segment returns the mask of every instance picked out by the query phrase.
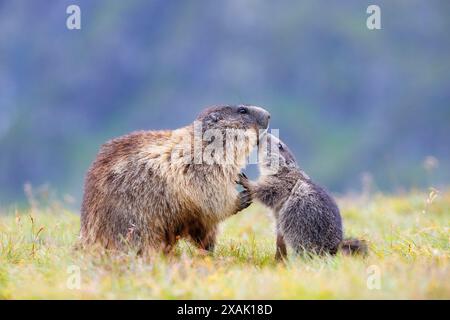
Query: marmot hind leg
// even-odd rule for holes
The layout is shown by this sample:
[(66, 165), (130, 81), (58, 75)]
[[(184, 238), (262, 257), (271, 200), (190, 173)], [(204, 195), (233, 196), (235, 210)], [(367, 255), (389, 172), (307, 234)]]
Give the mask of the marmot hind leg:
[(199, 248), (206, 251), (213, 252), (215, 247), (217, 231), (217, 227), (215, 226), (208, 228), (200, 224), (196, 224), (189, 227), (189, 234), (190, 238), (195, 245)]
[(276, 247), (276, 251), (275, 260), (280, 261), (285, 260), (287, 257), (287, 250), (283, 235), (279, 232), (277, 234)]

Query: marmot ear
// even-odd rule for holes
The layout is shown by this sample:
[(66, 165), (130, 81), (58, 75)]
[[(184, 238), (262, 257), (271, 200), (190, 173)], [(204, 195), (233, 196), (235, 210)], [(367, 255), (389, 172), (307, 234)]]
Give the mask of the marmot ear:
[(215, 123), (218, 122), (219, 118), (217, 113), (211, 113), (209, 117), (211, 122)]

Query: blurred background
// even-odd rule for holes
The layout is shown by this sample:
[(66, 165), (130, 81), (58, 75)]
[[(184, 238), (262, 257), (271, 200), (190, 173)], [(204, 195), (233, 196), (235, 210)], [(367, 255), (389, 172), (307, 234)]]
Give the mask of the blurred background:
[[(10, 1), (0, 0), (0, 207), (25, 200), (24, 185), (47, 186), (62, 198), (68, 195), (75, 206), (81, 202), (84, 174), (102, 143), (111, 138), (139, 129), (177, 128), (190, 123), (201, 109), (212, 104), (249, 103), (266, 107), (272, 114), (271, 128), (280, 128), (280, 135), (295, 153), (301, 165), (309, 175), (336, 193), (357, 192), (369, 183), (377, 191), (390, 192), (447, 185), (450, 175), (450, 0), (349, 1), (270, 1), (242, 0), (210, 1), (86, 0)], [(367, 6), (374, 3), (381, 7), (381, 30), (367, 30)], [(66, 9), (71, 3), (81, 7), (81, 30), (68, 30)], [(255, 177), (255, 168), (249, 167), (251, 175)]]

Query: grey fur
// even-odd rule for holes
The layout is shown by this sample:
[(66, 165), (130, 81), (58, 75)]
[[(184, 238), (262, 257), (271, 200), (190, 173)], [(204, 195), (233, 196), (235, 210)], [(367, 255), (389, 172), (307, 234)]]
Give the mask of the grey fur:
[[(277, 260), (287, 255), (284, 241), (298, 253), (310, 252), (320, 254), (335, 254), (341, 246), (345, 246), (343, 251), (350, 253), (360, 252), (365, 253), (367, 249), (364, 242), (357, 240), (343, 240), (343, 234), (342, 221), (339, 209), (336, 203), (326, 190), (312, 181), (299, 167), (292, 153), (283, 142), (270, 134), (266, 142), (260, 146), (259, 159), (261, 175), (259, 180), (255, 184), (242, 177), (240, 183), (250, 189), (254, 197), (273, 210), (277, 223)], [(277, 160), (279, 164), (278, 170), (270, 170), (271, 165)], [(272, 148), (268, 148), (271, 144)]]

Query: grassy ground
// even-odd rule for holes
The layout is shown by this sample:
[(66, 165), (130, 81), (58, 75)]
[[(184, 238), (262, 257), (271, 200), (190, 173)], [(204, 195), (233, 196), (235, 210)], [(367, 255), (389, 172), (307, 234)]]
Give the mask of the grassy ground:
[(367, 239), (370, 243), (370, 254), (368, 258), (339, 256), (307, 259), (290, 255), (290, 261), (285, 265), (274, 263), (275, 238), (273, 222), (267, 210), (255, 204), (245, 211), (223, 223), (217, 248), (213, 256), (202, 254), (186, 242), (181, 242), (172, 257), (159, 256), (147, 261), (128, 253), (118, 256), (72, 250), (79, 228), (79, 216), (53, 206), (21, 212), (3, 212), (0, 216), (0, 299), (42, 298), (123, 299), (148, 298), (171, 299), (220, 298), (317, 299), (374, 298), (450, 299), (449, 238), (450, 206), (450, 192), (442, 192), (437, 195), (414, 192), (407, 195), (394, 197), (379, 195), (366, 199), (359, 197), (347, 197), (339, 199), (344, 219), (346, 235)]

